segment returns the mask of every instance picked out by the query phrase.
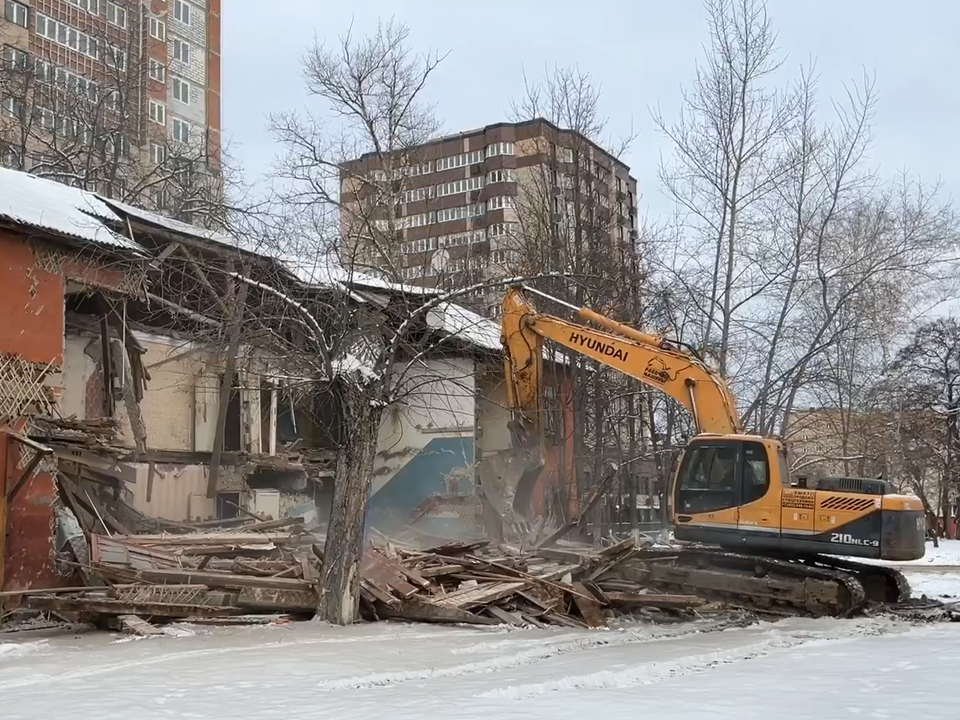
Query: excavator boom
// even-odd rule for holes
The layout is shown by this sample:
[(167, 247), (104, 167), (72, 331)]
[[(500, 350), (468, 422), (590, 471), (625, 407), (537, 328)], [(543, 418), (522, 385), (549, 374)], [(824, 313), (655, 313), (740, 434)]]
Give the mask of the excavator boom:
[(741, 432), (735, 402), (725, 381), (691, 353), (672, 346), (663, 338), (614, 321), (586, 308), (574, 308), (579, 319), (601, 325), (603, 331), (535, 311), (520, 288), (510, 288), (504, 299), (502, 324), (508, 375), (508, 400), (513, 399), (521, 411), (535, 412), (539, 407), (542, 345), (545, 338), (599, 361), (665, 393), (688, 409), (699, 433), (736, 434)]

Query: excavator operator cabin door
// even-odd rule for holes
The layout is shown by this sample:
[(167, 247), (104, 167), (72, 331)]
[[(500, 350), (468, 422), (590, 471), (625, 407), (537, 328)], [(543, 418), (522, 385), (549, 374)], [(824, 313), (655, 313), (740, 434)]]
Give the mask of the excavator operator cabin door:
[(732, 538), (737, 534), (738, 514), (742, 494), (741, 469), (742, 441), (709, 440), (692, 442), (684, 454), (679, 473), (676, 496), (676, 517), (679, 525), (678, 532), (692, 539), (683, 527), (697, 528), (699, 538), (708, 541), (708, 537), (719, 542)]

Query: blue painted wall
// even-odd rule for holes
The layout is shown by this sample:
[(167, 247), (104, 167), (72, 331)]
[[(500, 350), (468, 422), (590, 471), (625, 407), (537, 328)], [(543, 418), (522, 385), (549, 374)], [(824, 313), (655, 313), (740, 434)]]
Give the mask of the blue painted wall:
[(447, 478), (456, 471), (460, 470), (457, 486), (453, 489), (459, 493), (469, 493), (472, 488), (472, 469), (468, 471), (474, 463), (474, 437), (438, 437), (432, 439), (377, 490), (372, 493), (366, 519), (367, 525), (380, 528), (406, 524), (420, 505), (432, 495), (446, 494), (447, 490)]

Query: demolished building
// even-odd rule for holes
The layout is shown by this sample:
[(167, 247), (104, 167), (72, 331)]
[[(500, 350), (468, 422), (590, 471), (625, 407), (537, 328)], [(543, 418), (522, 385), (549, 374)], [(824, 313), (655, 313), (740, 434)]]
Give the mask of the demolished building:
[[(323, 302), (347, 303), (356, 312), (378, 312), (394, 303), (410, 301), (410, 288), (324, 266), (322, 273), (268, 252), (241, 248), (235, 239), (190, 226), (86, 192), (8, 170), (0, 170), (0, 459), (0, 590), (58, 586), (83, 562), (78, 558), (63, 564), (64, 518), (79, 515), (100, 532), (123, 534), (251, 516), (279, 519), (294, 515), (322, 524), (329, 509), (339, 437), (337, 414), (321, 377), (297, 354), (280, 352), (253, 329), (246, 333), (236, 308), (246, 304), (268, 315), (276, 333), (294, 344), (304, 320), (289, 308)], [(387, 410), (381, 430), (368, 524), (390, 530), (402, 524), (432, 538), (476, 534), (484, 524), (484, 506), (477, 491), (476, 466), (483, 456), (509, 444), (498, 327), (466, 310), (445, 302), (427, 314), (416, 331), (435, 338), (437, 351), (419, 356), (402, 399)], [(557, 372), (545, 471), (533, 501), (538, 515), (563, 516), (576, 504), (566, 378)], [(364, 358), (355, 357), (357, 371), (363, 372)]]

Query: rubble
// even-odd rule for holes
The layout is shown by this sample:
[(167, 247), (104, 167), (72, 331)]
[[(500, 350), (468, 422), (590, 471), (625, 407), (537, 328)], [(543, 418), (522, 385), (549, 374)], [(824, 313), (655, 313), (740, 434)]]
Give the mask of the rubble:
[[(298, 518), (279, 521), (251, 522), (238, 528), (177, 534), (90, 535), (89, 563), (84, 569), (91, 586), (31, 593), (23, 596), (23, 606), (76, 621), (117, 627), (141, 635), (150, 635), (150, 622), (185, 621), (215, 623), (254, 622), (263, 617), (311, 617), (318, 603), (322, 550)], [(605, 549), (578, 546), (527, 553), (506, 545), (491, 547), (488, 541), (450, 543), (422, 550), (400, 547), (392, 543), (366, 549), (361, 568), (361, 613), (366, 620), (395, 619), (440, 623), (507, 624), (528, 626), (605, 627), (612, 618), (637, 613), (648, 617), (668, 619), (688, 617), (706, 602), (698, 597), (652, 592), (634, 579), (644, 572), (636, 565), (671, 559), (669, 552), (639, 549), (630, 540)]]

